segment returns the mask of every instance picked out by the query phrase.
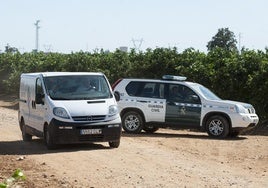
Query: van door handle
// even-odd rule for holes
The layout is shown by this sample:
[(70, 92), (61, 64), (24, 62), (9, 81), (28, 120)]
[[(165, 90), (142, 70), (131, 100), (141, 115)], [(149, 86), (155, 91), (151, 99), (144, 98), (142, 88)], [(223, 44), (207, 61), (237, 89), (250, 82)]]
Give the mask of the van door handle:
[(35, 109), (36, 109), (36, 102), (34, 101), (32, 101), (32, 108)]

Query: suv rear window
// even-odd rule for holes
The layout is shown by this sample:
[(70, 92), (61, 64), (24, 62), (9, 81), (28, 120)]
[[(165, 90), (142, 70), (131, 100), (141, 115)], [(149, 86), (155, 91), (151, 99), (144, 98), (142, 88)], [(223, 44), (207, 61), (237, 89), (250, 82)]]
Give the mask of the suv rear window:
[(164, 98), (164, 84), (162, 84), (155, 82), (147, 82), (131, 81), (126, 87), (126, 92), (127, 92), (129, 96), (143, 97), (158, 98)]

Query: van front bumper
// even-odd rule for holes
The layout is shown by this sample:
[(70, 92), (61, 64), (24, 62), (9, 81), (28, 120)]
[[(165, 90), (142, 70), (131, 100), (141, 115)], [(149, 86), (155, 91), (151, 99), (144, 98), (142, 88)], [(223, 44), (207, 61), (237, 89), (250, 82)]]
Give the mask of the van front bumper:
[(106, 142), (119, 141), (121, 137), (121, 132), (122, 130), (121, 123), (101, 124), (95, 124), (79, 123), (65, 122), (54, 119), (53, 118), (48, 127), (51, 134), (51, 138), (52, 138), (54, 143), (57, 144), (83, 143), (94, 142)]

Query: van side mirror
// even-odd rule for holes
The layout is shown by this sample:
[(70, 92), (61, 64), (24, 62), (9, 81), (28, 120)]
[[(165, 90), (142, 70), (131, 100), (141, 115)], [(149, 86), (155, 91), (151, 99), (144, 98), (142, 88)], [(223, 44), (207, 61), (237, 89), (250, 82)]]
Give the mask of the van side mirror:
[(35, 100), (36, 104), (44, 104), (44, 96), (46, 95), (39, 93), (37, 93), (36, 96), (36, 102)]
[(120, 95), (118, 91), (114, 92), (114, 94), (116, 101), (119, 101), (120, 99)]

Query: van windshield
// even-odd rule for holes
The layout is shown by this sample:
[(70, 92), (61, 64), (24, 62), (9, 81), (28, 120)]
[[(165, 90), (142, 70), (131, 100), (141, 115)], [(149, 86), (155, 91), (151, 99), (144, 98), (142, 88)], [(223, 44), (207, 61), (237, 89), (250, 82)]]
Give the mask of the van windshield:
[(197, 93), (201, 93), (206, 99), (211, 100), (221, 100), (219, 97), (207, 88), (199, 84), (195, 84), (197, 85), (192, 85), (193, 88), (199, 92)]
[(44, 82), (46, 89), (46, 90), (50, 97), (54, 100), (83, 100), (100, 99), (111, 98), (112, 96), (109, 86), (104, 76), (98, 75), (69, 75), (67, 76), (60, 76), (44, 77)]

